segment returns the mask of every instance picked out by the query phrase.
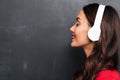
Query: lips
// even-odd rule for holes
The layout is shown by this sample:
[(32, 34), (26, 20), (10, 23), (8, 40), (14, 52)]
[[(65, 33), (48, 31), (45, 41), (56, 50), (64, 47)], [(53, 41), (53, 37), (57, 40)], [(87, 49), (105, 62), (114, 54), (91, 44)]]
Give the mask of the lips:
[(75, 36), (76, 35), (72, 34), (72, 40), (75, 39)]
[(74, 39), (74, 36), (72, 36), (72, 39)]

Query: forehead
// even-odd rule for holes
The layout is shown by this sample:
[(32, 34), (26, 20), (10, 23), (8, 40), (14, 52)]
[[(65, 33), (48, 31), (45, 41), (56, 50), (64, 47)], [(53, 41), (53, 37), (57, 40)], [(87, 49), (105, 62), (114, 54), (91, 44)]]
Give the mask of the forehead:
[(79, 20), (87, 20), (87, 19), (83, 11), (84, 10), (80, 10), (80, 11), (77, 16), (79, 18), (81, 19)]

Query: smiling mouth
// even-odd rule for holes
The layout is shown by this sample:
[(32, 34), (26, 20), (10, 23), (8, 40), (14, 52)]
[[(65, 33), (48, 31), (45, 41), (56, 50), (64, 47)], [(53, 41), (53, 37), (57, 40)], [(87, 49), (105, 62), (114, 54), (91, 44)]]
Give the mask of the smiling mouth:
[(76, 35), (72, 34), (72, 40), (75, 39), (75, 36)]
[(72, 39), (74, 39), (74, 36), (72, 36)]

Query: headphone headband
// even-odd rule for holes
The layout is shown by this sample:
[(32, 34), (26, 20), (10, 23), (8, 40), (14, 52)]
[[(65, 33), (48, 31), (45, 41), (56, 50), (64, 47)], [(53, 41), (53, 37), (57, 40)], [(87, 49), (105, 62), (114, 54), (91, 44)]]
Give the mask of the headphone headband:
[(88, 31), (88, 36), (90, 40), (94, 41), (98, 41), (101, 33), (101, 29), (100, 29), (102, 18), (104, 13), (105, 7), (105, 5), (99, 5), (95, 19), (93, 27)]
[(99, 5), (96, 16), (94, 23), (94, 27), (96, 25), (100, 28), (101, 23), (103, 15), (105, 9), (105, 5)]

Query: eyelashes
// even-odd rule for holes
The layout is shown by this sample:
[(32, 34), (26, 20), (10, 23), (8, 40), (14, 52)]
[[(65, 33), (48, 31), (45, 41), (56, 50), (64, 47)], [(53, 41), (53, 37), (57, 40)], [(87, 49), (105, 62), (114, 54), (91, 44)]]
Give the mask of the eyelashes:
[(79, 26), (81, 24), (77, 22), (74, 23), (75, 26)]

